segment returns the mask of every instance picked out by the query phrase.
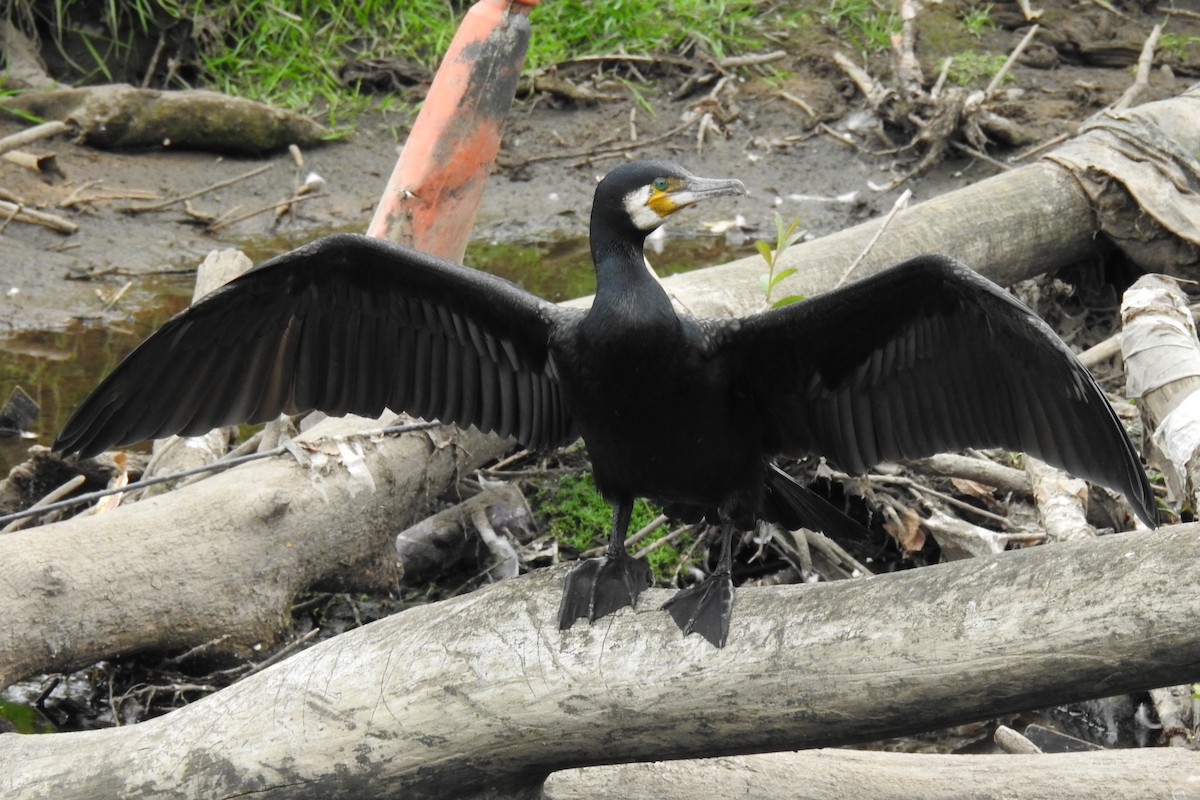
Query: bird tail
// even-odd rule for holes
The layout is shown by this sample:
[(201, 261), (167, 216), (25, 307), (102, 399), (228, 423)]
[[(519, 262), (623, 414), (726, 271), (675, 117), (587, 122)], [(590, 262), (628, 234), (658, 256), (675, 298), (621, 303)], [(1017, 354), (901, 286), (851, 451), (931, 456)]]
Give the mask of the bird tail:
[(803, 527), (833, 535), (858, 538), (868, 542), (871, 535), (869, 530), (824, 499), (799, 483), (773, 462), (768, 466), (762, 512), (762, 517), (768, 521), (775, 522), (791, 530)]

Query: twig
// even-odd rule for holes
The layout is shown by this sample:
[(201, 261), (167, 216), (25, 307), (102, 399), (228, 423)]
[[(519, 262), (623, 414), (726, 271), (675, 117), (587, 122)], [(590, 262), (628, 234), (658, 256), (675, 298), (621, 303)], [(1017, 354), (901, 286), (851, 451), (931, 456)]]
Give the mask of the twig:
[(3, 234), (7, 229), (10, 223), (15, 219), (17, 214), (24, 208), (23, 204), (18, 203), (8, 212), (0, 226), (0, 234)]
[(270, 211), (278, 211), (289, 208), (295, 204), (316, 198), (325, 197), (327, 193), (319, 192), (314, 194), (298, 195), (260, 207), (235, 217), (225, 219), (212, 223), (205, 228), (206, 231), (212, 233), (234, 224)]
[(692, 525), (684, 525), (675, 529), (633, 554), (635, 558), (643, 558), (657, 548), (664, 545), (673, 543), (686, 532), (692, 528)]
[(79, 229), (78, 225), (62, 217), (26, 208), (18, 204), (0, 200), (0, 213), (11, 214), (16, 221), (43, 226), (64, 234), (75, 234)]
[(1030, 489), (1027, 475), (1024, 470), (998, 463), (987, 458), (967, 455), (946, 453), (908, 462), (912, 468), (925, 472), (931, 472), (951, 479), (959, 478), (983, 484), (1007, 493), (1028, 493)]
[(318, 636), (321, 632), (321, 628), (313, 628), (297, 639), (291, 642), (286, 646), (263, 661), (255, 665), (241, 677), (246, 677), (256, 673), (288, 657), (303, 646)]
[(867, 101), (872, 110), (877, 111), (893, 92), (882, 84), (840, 52), (834, 51), (833, 58), (836, 64), (856, 85)]
[(901, 30), (899, 36), (893, 35), (891, 43), (895, 58), (895, 70), (897, 79), (909, 98), (920, 97), (923, 92), (922, 87), (924, 80), (919, 60), (915, 54), (915, 45), (916, 33), (915, 22), (920, 6), (912, 0), (898, 0), (897, 4), (901, 23)]
[(142, 81), (140, 85), (143, 89), (148, 88), (165, 46), (166, 42), (164, 33), (160, 32), (158, 38), (155, 48), (151, 56)]
[(862, 251), (847, 268), (837, 283), (834, 288), (839, 287), (846, 283), (852, 273), (858, 266), (875, 245), (881, 236), (899, 212), (905, 207), (912, 194), (907, 188), (895, 201), (892, 208), (882, 221), (878, 229)]
[(948, 73), (953, 61), (953, 56), (947, 56), (943, 61), (939, 74), (933, 86), (930, 91), (930, 98), (936, 100), (940, 94), (948, 77)]
[(256, 176), (273, 168), (275, 163), (269, 163), (246, 172), (232, 178), (223, 180), (187, 194), (168, 199), (156, 204), (145, 206), (136, 206), (124, 209), (130, 213), (137, 213), (157, 211), (165, 209), (172, 205), (192, 199), (213, 191), (232, 185), (236, 183)]
[(1003, 171), (1011, 171), (1013, 167), (1000, 161), (985, 153), (975, 149), (964, 143), (952, 140), (949, 144), (960, 151), (965, 153), (978, 160), (983, 161)]
[(1114, 7), (1106, 0), (1090, 0), (1091, 3), (1123, 19), (1129, 20), (1128, 16)]
[(560, 154), (549, 154), (533, 157), (520, 162), (520, 167), (541, 162), (574, 158), (583, 158), (582, 166), (594, 160), (623, 154), (631, 150), (642, 148), (668, 139), (685, 130), (697, 122), (690, 120), (679, 125), (658, 136), (636, 142), (627, 142), (611, 147), (600, 147), (589, 150)]
[(1112, 111), (1121, 111), (1134, 105), (1139, 97), (1149, 86), (1149, 76), (1153, 66), (1154, 53), (1162, 33), (1162, 25), (1156, 24), (1145, 41), (1138, 60), (1134, 81), (1111, 107)]
[(1031, 157), (1043, 151), (1060, 144), (1070, 138), (1070, 134), (1066, 133), (1062, 133), (1051, 138), (1045, 141), (1034, 145), (1009, 158), (1009, 161), (1015, 163)]
[(1014, 49), (995, 76), (991, 80), (984, 91), (984, 96), (990, 96), (999, 86), (1007, 73), (1036, 34), (1041, 26), (1034, 24)]
[(1042, 752), (1040, 748), (1025, 736), (1008, 726), (999, 725), (993, 737), (997, 746), (1005, 752), (1011, 754), (1037, 754)]
[(200, 654), (215, 646), (219, 645), (231, 637), (232, 633), (226, 633), (195, 646), (180, 654), (163, 659), (163, 664), (180, 664), (192, 657)]
[(1038, 19), (1042, 16), (1043, 12), (1042, 10), (1032, 10), (1028, 0), (1015, 0), (1024, 17), (1028, 21), (1033, 21)]
[(977, 507), (904, 476), (871, 475), (870, 480), (874, 482), (904, 486), (918, 496), (924, 494), (937, 499), (949, 505), (982, 517), (1006, 528), (1011, 528), (1012, 524), (1009, 519), (986, 510)]
[(874, 575), (873, 571), (861, 563), (835, 542), (820, 532), (804, 528), (804, 534), (807, 545), (813, 549), (816, 549), (836, 564), (840, 563), (850, 568), (864, 577)]
[(757, 65), (772, 62), (786, 57), (787, 53), (781, 50), (766, 53), (740, 56), (733, 56), (720, 59), (716, 62), (717, 66), (723, 70), (728, 69), (734, 69), (739, 67)]
[(857, 150), (861, 149), (851, 136), (844, 134), (835, 130), (825, 123), (818, 123), (818, 129), (842, 143), (851, 146)]
[(68, 208), (80, 204), (119, 200), (155, 200), (159, 195), (151, 190), (130, 189), (117, 191), (99, 192), (88, 194), (82, 193), (87, 189), (104, 181), (94, 180), (85, 183), (75, 190), (66, 198), (58, 203), (59, 208)]
[[(626, 546), (628, 547), (639, 542), (655, 530), (669, 521), (668, 517), (660, 514), (656, 518), (633, 534), (626, 539)], [(604, 546), (589, 549), (579, 555), (583, 558), (598, 556), (604, 551)]]
[[(48, 510), (48, 507), (83, 484), (86, 480), (86, 476), (80, 474), (73, 477), (47, 494), (30, 507), (29, 511), (42, 510)], [(22, 528), (27, 523), (28, 518), (15, 519), (0, 530), (0, 534), (9, 533)]]
[(7, 162), (15, 164), (39, 175), (65, 177), (58, 164), (56, 154), (52, 153), (37, 155), (21, 150), (16, 150), (0, 154), (0, 158)]
[(806, 113), (811, 117), (817, 119), (817, 114), (809, 104), (802, 99), (786, 91), (778, 90), (773, 94), (790, 103)]
[(79, 198), (83, 192), (102, 183), (102, 179), (92, 179), (84, 182), (71, 191), (66, 198), (59, 202), (58, 206), (61, 208), (67, 208), (79, 202)]
[(127, 282), (103, 304), (102, 309), (105, 313), (106, 312), (112, 309), (132, 286), (132, 282)]
[(1168, 8), (1165, 9), (1161, 7), (1157, 9), (1158, 13), (1161, 13), (1172, 16), (1178, 16), (1187, 18), (1200, 20), (1200, 12), (1180, 9)]
[(43, 123), (0, 139), (0, 154), (18, 149), (34, 142), (74, 130), (72, 125), (61, 121), (52, 121)]

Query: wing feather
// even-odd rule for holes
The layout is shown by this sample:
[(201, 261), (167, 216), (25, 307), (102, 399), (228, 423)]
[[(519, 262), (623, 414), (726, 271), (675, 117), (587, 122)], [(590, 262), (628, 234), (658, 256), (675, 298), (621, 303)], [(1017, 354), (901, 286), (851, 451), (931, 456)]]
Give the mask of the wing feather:
[(354, 235), (334, 235), (269, 260), (175, 316), (131, 353), (80, 405), (54, 443), (55, 450), (93, 455), (107, 448), (174, 433), (198, 433), (220, 425), (270, 419), (280, 414), (317, 409), (332, 414), (354, 413), (377, 416), (385, 407), (505, 434), (517, 433), (523, 444), (547, 446), (571, 438), (574, 426), (550, 368), (548, 348), (553, 331), (578, 320), (584, 312), (556, 307), (502, 279), (398, 245)]
[(714, 321), (713, 350), (722, 350), (767, 423), (764, 450), (790, 454), (818, 453), (853, 473), (896, 457), (915, 458), (970, 446), (997, 446), (1024, 451), (1125, 494), (1145, 522), (1157, 520), (1153, 496), (1139, 458), (1104, 393), (1074, 355), (1039, 318), (1003, 290), (952, 258), (925, 255), (827, 294), (727, 324)]

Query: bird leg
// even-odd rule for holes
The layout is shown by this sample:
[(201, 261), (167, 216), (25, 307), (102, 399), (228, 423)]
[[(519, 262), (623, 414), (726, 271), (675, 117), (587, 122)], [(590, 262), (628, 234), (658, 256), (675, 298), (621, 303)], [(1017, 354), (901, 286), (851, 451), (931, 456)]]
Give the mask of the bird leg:
[(611, 537), (604, 556), (584, 560), (570, 571), (566, 577), (558, 618), (559, 628), (563, 630), (570, 628), (576, 619), (585, 617), (592, 622), (625, 606), (634, 606), (641, 592), (652, 584), (653, 580), (650, 569), (644, 560), (631, 557), (626, 550), (625, 541), (633, 504), (631, 499), (620, 499), (614, 506)]
[(668, 611), (684, 635), (698, 633), (719, 648), (726, 644), (734, 596), (734, 588), (731, 575), (732, 563), (731, 551), (734, 527), (725, 522), (721, 529), (721, 553), (716, 570), (704, 580), (679, 592), (661, 607)]

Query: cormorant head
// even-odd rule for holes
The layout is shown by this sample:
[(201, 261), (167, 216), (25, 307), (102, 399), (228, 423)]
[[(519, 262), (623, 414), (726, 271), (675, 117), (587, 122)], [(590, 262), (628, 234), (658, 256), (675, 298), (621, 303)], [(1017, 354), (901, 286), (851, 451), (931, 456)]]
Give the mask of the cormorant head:
[(659, 227), (677, 210), (709, 197), (746, 194), (744, 183), (735, 179), (709, 179), (695, 176), (679, 165), (664, 161), (635, 161), (616, 167), (598, 184), (592, 209), (591, 226), (593, 240), (613, 237), (641, 239)]

